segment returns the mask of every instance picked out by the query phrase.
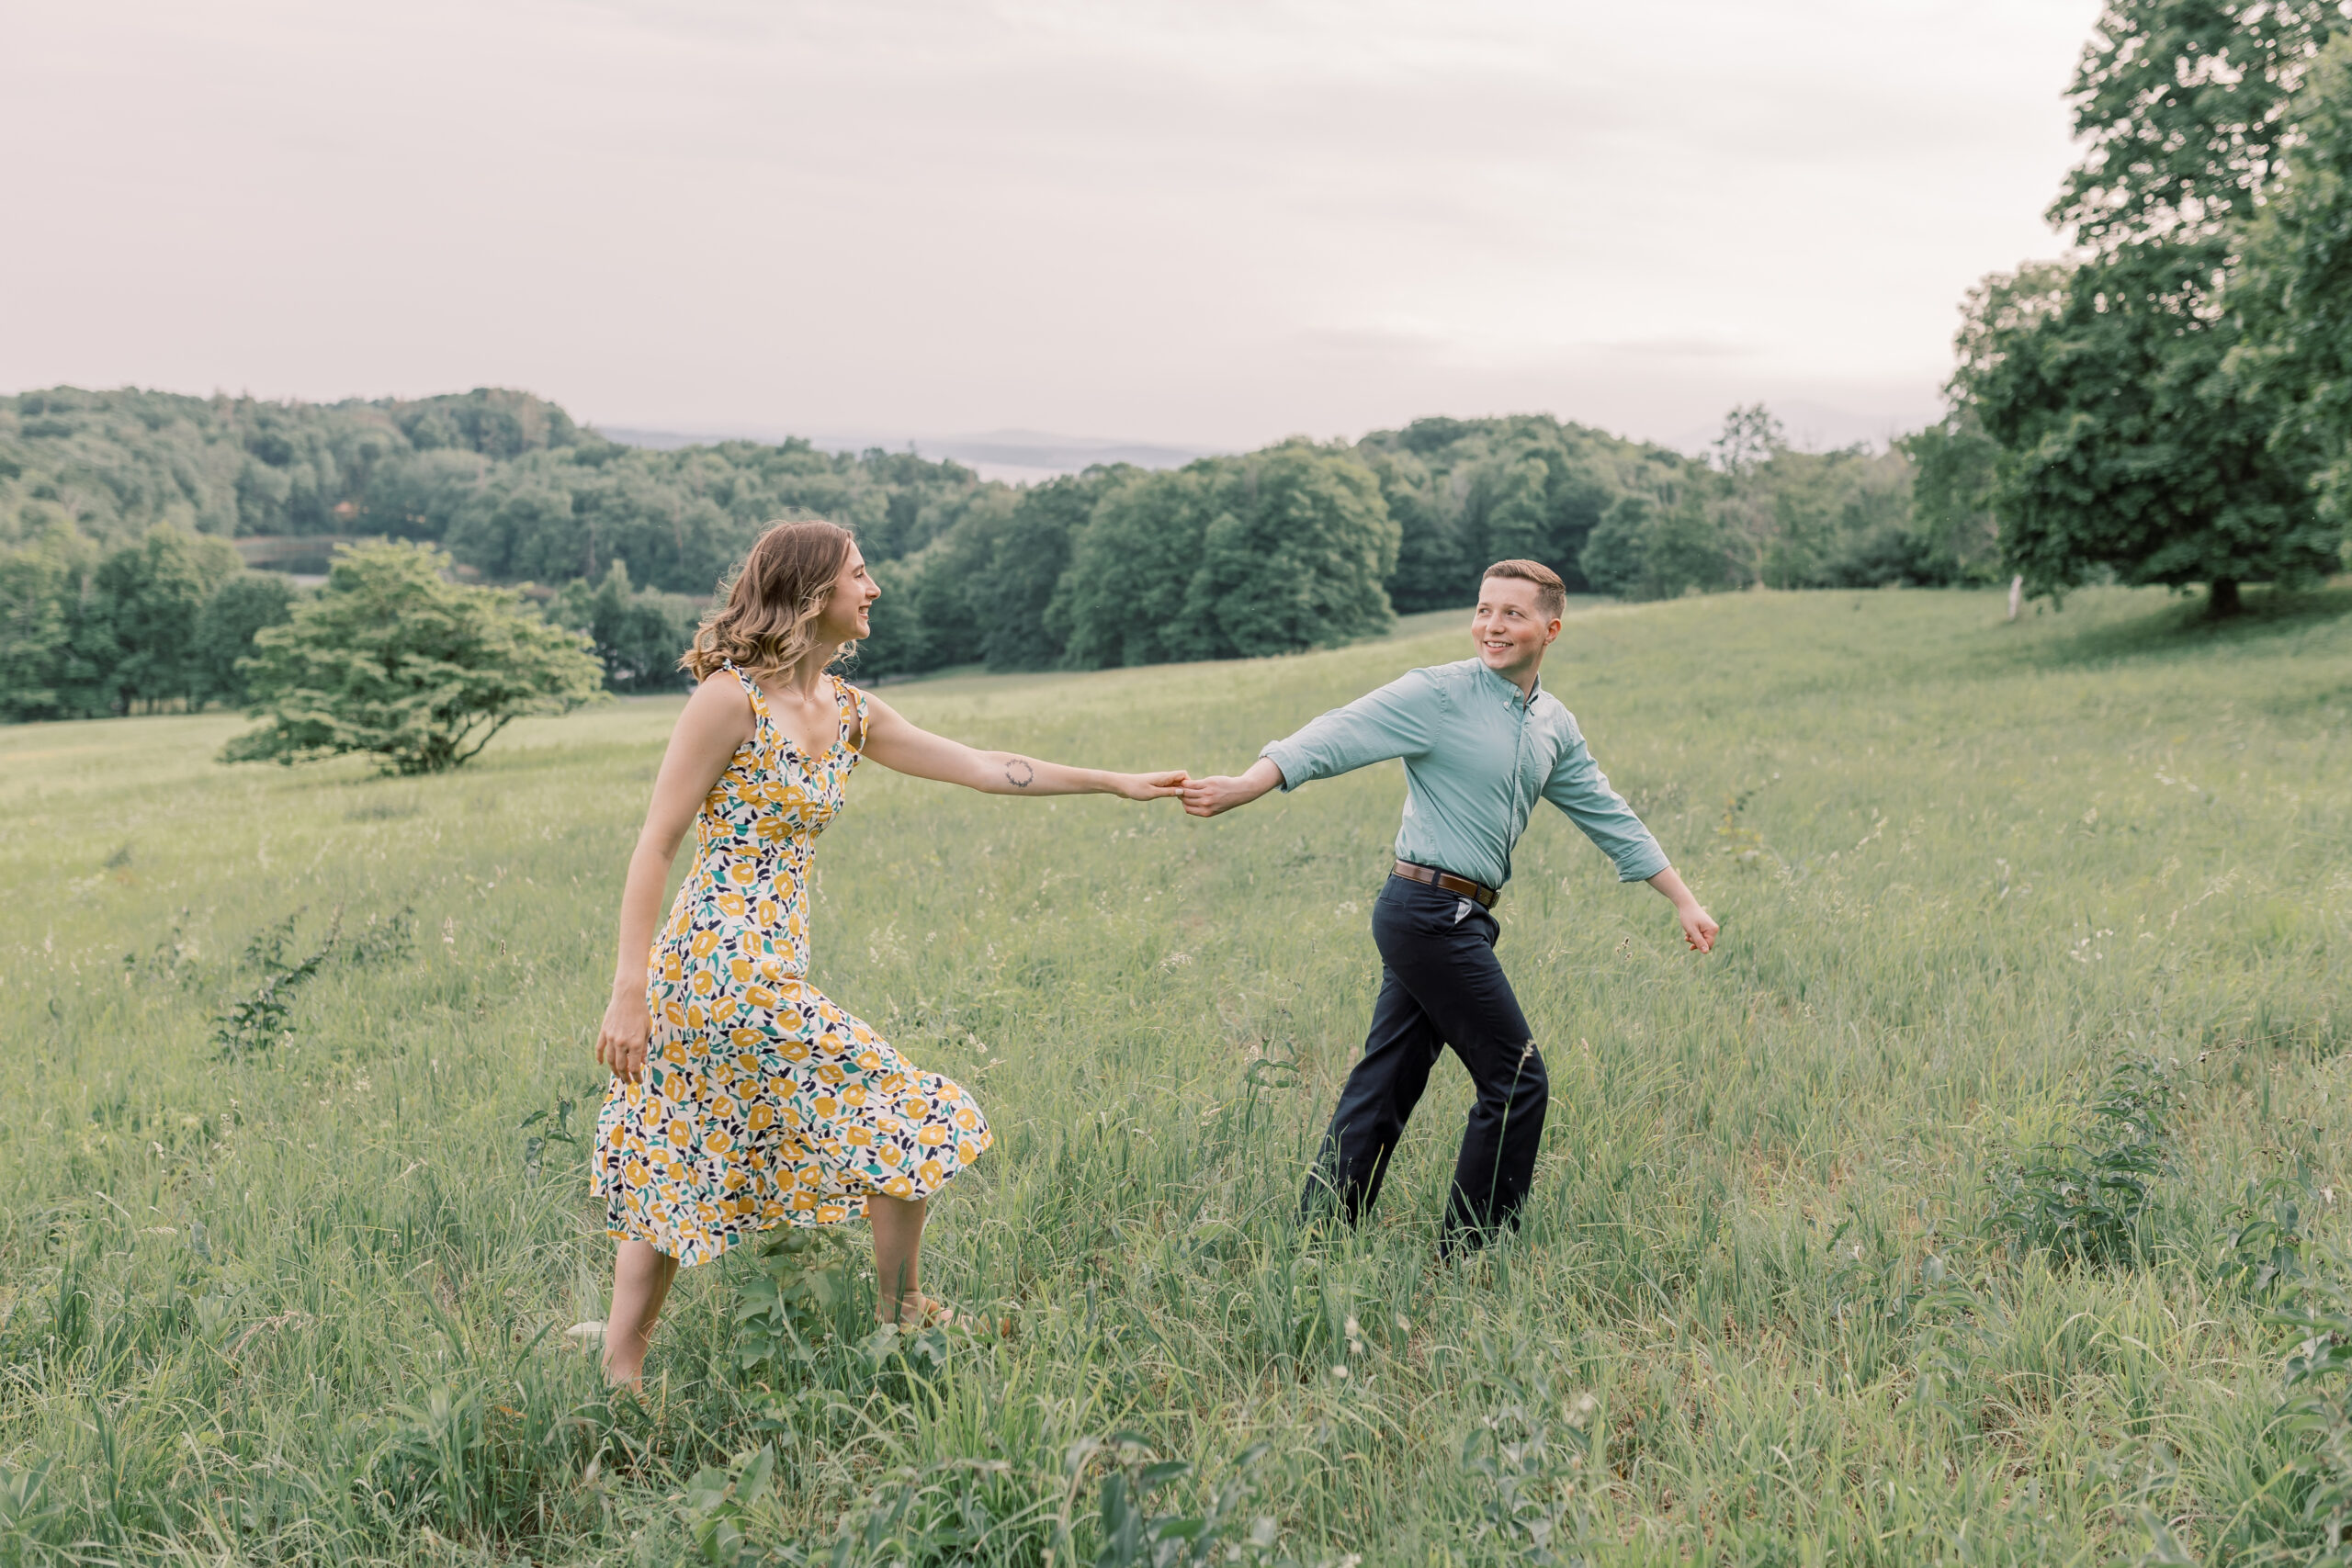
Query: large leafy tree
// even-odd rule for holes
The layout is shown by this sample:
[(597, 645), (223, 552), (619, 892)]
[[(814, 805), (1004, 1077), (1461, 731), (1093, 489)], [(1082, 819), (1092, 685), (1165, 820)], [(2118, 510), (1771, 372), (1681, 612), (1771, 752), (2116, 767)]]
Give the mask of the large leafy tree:
[(283, 577), (243, 570), (226, 544), (162, 525), (138, 541), (105, 553), (65, 525), (53, 523), (26, 547), (0, 550), (0, 719), (86, 718), (117, 715), (135, 706), (183, 703), (190, 709), (244, 699), (238, 661), (251, 651), (255, 630), (286, 619), (293, 591)]
[(1046, 624), (1064, 643), (1066, 663), (1080, 668), (1273, 653), (1328, 646), (1386, 628), (1393, 615), (1382, 582), (1394, 568), (1399, 539), (1375, 477), (1351, 453), (1296, 440), (1242, 457), (1203, 460), (1180, 470), (1129, 474), (1107, 489), (1072, 549), (1071, 562), (1046, 612)]
[(25, 547), (0, 552), (0, 718), (21, 721), (96, 716), (104, 706), (85, 706), (102, 700), (95, 690), (100, 671), (75, 648), (78, 614), (98, 552), (92, 544), (62, 524), (53, 524)]
[(2049, 214), (2074, 232), (2081, 257), (1990, 279), (1973, 296), (1953, 389), (1998, 447), (1991, 490), (2007, 558), (2036, 594), (2058, 594), (2103, 567), (2128, 582), (2210, 585), (2215, 612), (2234, 611), (2241, 581), (2304, 579), (2328, 570), (2335, 554), (2296, 468), (2270, 444), (2278, 409), (2222, 372), (2241, 331), (2219, 302), (2240, 229), (2277, 175), (2279, 156), (2296, 135), (2291, 105), (2314, 56), (2346, 23), (2340, 0), (2109, 0), (2072, 89), (2077, 131), (2089, 144)]
[(1201, 559), (1201, 539), (1220, 512), (1216, 461), (1172, 471), (1131, 473), (1103, 494), (1072, 547), (1071, 565), (1057, 586), (1046, 615), (1050, 634), (1063, 644), (1067, 663), (1080, 669), (1142, 664), (1208, 656), (1182, 624), (1188, 588)]
[(203, 610), (220, 587), (243, 570), (236, 555), (225, 542), (166, 525), (152, 528), (138, 545), (110, 552), (93, 573), (84, 614), (87, 642), (107, 641), (113, 708), (120, 712), (143, 702), (151, 708), (176, 700), (198, 706), (209, 694), (197, 639)]
[(287, 578), (272, 572), (239, 571), (220, 583), (197, 617), (190, 650), (193, 662), (192, 682), (202, 701), (241, 706), (250, 699), (243, 661), (253, 653), (254, 639), (262, 629), (288, 621), (297, 594)]
[(2300, 141), (2287, 152), (2287, 174), (2249, 230), (2241, 273), (2226, 298), (2244, 321), (2245, 336), (2230, 366), (2243, 387), (2280, 413), (2272, 443), (2290, 461), (2313, 474), (2315, 495), (2324, 519), (2352, 537), (2352, 33), (2336, 38), (2317, 62), (2299, 102)]
[(1921, 549), (1931, 558), (1949, 565), (1951, 581), (1989, 581), (2000, 559), (2000, 531), (1991, 495), (2000, 449), (1984, 433), (1974, 410), (1965, 405), (1950, 411), (1945, 418), (1903, 439), (1897, 446), (1915, 467), (1911, 523)]
[(515, 593), (449, 581), (447, 557), (432, 547), (388, 541), (339, 551), (322, 593), (296, 607), (291, 621), (259, 631), (246, 670), (262, 727), (234, 739), (223, 751), (223, 761), (301, 761), (356, 752), (374, 755), (390, 773), (445, 772), (471, 759), (504, 725), (523, 715), (568, 711), (597, 694), (602, 669), (581, 634), (554, 626), (522, 608)]
[(1225, 506), (1204, 532), (1200, 563), (1187, 590), (1185, 616), (1194, 644), (1214, 656), (1261, 656), (1321, 647), (1385, 631), (1393, 622), (1392, 609), (1382, 582), (1395, 564), (1399, 538), (1374, 475), (1348, 454), (1295, 440), (1226, 466)]
[(991, 670), (1046, 669), (1058, 662), (1064, 650), (1045, 622), (1056, 586), (1069, 565), (1075, 539), (1087, 523), (1098, 496), (1113, 479), (1114, 469), (1096, 469), (1079, 476), (1065, 476), (1024, 489), (1002, 513), (976, 508), (986, 525), (980, 534), (988, 547), (968, 579), (967, 594), (979, 625), (980, 653)]
[(1619, 497), (1587, 537), (1577, 563), (1586, 581), (1597, 592), (1627, 599), (1656, 596), (1650, 591), (1646, 545), (1656, 504), (1650, 496), (1635, 494)]
[(548, 618), (556, 625), (585, 633), (603, 669), (607, 690), (627, 694), (674, 691), (690, 686), (678, 663), (694, 637), (698, 618), (694, 602), (686, 596), (632, 588), (626, 561), (614, 559), (599, 581), (576, 579), (565, 584), (548, 606)]

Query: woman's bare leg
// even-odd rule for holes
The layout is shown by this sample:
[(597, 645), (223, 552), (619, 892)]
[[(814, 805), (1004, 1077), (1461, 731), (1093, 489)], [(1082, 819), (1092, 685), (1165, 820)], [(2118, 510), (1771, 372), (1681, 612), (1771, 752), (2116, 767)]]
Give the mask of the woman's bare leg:
[(920, 1246), (926, 1215), (926, 1200), (899, 1200), (876, 1194), (867, 1197), (865, 1210), (874, 1236), (878, 1318), (886, 1324), (904, 1321), (908, 1326), (920, 1325), (927, 1309), (919, 1289)]
[(677, 1259), (662, 1254), (642, 1239), (621, 1240), (616, 1255), (612, 1302), (605, 1339), (604, 1364), (608, 1380), (616, 1384), (634, 1387), (639, 1383), (650, 1334), (678, 1268)]

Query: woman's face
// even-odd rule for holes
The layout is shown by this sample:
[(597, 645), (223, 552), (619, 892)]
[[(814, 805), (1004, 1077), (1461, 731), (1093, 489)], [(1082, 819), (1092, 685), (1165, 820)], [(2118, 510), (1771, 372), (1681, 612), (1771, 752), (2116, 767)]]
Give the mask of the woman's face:
[(880, 586), (869, 576), (861, 552), (853, 543), (819, 620), (818, 639), (820, 644), (832, 645), (865, 637), (870, 635), (869, 608), (881, 592)]

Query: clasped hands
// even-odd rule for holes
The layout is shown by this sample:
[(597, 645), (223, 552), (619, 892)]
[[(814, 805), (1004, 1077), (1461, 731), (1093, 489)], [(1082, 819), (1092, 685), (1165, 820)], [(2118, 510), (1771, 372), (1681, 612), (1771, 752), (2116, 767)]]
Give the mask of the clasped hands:
[(1243, 775), (1188, 779), (1181, 791), (1185, 811), (1196, 817), (1209, 818), (1247, 804), (1282, 784), (1283, 777), (1279, 768), (1270, 759), (1261, 758)]

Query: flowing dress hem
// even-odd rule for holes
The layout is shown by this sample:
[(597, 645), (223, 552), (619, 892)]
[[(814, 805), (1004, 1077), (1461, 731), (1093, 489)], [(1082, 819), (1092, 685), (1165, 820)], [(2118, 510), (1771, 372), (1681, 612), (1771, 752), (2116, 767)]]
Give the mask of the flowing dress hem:
[[(632, 1206), (628, 1218), (639, 1221), (633, 1227), (614, 1225), (608, 1218), (605, 1230), (609, 1240), (643, 1240), (663, 1257), (673, 1258), (685, 1268), (717, 1261), (742, 1242), (778, 1228), (832, 1229), (863, 1218), (863, 1201), (868, 1197), (891, 1195), (871, 1188), (865, 1191), (834, 1195), (847, 1210), (839, 1219), (823, 1220), (812, 1211), (790, 1210), (777, 1216), (763, 1216), (749, 1228), (687, 1232), (671, 1226), (667, 1238), (677, 1246), (665, 1246), (661, 1228), (640, 1221)], [(949, 1168), (936, 1184), (925, 1189), (920, 1186), (904, 1201), (922, 1201), (939, 1194), (975, 1161)], [(987, 1153), (994, 1145), (992, 1132), (984, 1130), (978, 1141), (979, 1153)], [(600, 1179), (591, 1195), (609, 1198), (613, 1190)]]

